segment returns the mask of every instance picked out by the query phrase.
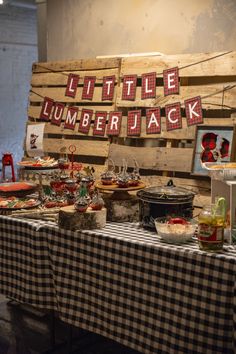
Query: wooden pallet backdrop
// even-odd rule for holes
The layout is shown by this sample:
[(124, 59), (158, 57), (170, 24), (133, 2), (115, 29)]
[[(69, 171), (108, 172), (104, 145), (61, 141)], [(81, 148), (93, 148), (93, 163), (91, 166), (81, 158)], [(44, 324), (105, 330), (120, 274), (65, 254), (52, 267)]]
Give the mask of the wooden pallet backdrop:
[[(53, 99), (57, 102), (64, 103), (67, 107), (71, 106), (79, 108), (78, 120), (83, 108), (92, 109), (94, 112), (102, 110), (107, 112), (115, 110), (115, 103), (117, 84), (119, 79), (120, 59), (88, 59), (68, 62), (58, 62), (36, 63), (33, 66), (31, 85), (31, 92), (29, 97), (28, 120), (28, 124), (33, 124), (41, 122), (39, 118), (42, 105), (45, 96)], [(66, 109), (64, 113), (61, 126), (52, 125), (49, 121), (46, 124), (44, 134), (44, 150), (45, 154), (58, 158), (64, 152), (69, 153), (68, 149), (70, 145), (76, 145), (75, 160), (87, 164), (91, 164), (97, 168), (104, 165), (108, 156), (109, 148), (109, 141), (107, 137), (92, 137), (91, 128), (88, 135), (78, 132), (79, 119), (74, 130), (64, 129), (63, 125), (65, 121)], [(103, 76), (115, 75), (116, 79), (114, 101), (101, 101)], [(96, 76), (96, 80), (94, 94), (92, 100), (85, 100), (81, 101), (81, 97), (83, 86), (83, 81), (85, 76)], [(65, 96), (65, 91), (69, 72), (80, 76), (79, 85), (75, 98)], [(92, 123), (94, 122), (94, 114), (93, 116)]]
[[(78, 106), (80, 110), (84, 108), (89, 108), (95, 111), (122, 111), (122, 124), (120, 136), (110, 139), (106, 136), (101, 138), (92, 136), (92, 125), (88, 135), (78, 132), (80, 113), (74, 131), (53, 125), (48, 122), (46, 124), (44, 140), (44, 152), (57, 158), (63, 150), (68, 151), (69, 145), (74, 144), (77, 148), (75, 155), (76, 161), (94, 166), (98, 177), (109, 157), (113, 160), (116, 166), (121, 166), (124, 158), (128, 161), (129, 168), (134, 167), (134, 158), (138, 161), (143, 177), (148, 184), (164, 184), (171, 176), (176, 184), (191, 188), (202, 195), (209, 197), (210, 186), (209, 178), (192, 176), (192, 163), (196, 130), (196, 126), (187, 127), (184, 106), (184, 100), (201, 95), (204, 121), (204, 125), (227, 127), (235, 125), (236, 89), (236, 52), (223, 53), (164, 55), (135, 57), (95, 59), (87, 59), (75, 61), (38, 63), (33, 64), (31, 91), (29, 98), (28, 119), (27, 124), (34, 124), (40, 122), (39, 117), (44, 96), (49, 97), (68, 106)], [(166, 130), (164, 105), (180, 101), (183, 125), (182, 129), (170, 131)], [(180, 82), (180, 95), (163, 96), (163, 70), (172, 68), (177, 66), (179, 70)], [(150, 135), (146, 134), (145, 108), (157, 106), (161, 107), (162, 130), (160, 134)], [(141, 74), (155, 72), (157, 73), (156, 98), (141, 100)], [(139, 137), (127, 137), (127, 112), (132, 109), (142, 109), (142, 129)], [(133, 74), (138, 75), (136, 95), (135, 101), (122, 101), (123, 76)], [(115, 75), (116, 81), (114, 98), (113, 102), (101, 101), (103, 76)], [(81, 101), (81, 97), (84, 76), (96, 76), (96, 82), (93, 101)], [(79, 87), (75, 98), (65, 97), (65, 91), (68, 73), (74, 73), (80, 75)]]

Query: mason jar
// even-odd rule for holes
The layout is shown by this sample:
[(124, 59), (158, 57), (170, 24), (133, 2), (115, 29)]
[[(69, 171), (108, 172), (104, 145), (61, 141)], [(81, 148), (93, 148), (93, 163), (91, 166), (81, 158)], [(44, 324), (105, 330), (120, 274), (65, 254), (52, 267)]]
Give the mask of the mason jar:
[(224, 239), (224, 235), (225, 217), (224, 213), (222, 209), (218, 204), (212, 204), (204, 207), (199, 215), (198, 220), (198, 234), (197, 236), (200, 249), (205, 251), (214, 252), (220, 251), (223, 249)]

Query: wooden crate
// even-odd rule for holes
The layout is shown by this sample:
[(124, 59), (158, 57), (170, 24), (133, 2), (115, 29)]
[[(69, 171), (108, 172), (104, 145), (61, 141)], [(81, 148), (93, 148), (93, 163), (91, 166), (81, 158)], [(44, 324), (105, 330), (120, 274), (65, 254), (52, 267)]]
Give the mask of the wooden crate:
[[(78, 132), (80, 113), (74, 130), (63, 129), (63, 124), (59, 127), (46, 122), (44, 141), (44, 149), (46, 154), (58, 157), (64, 148), (68, 154), (68, 147), (72, 144), (76, 146), (75, 160), (80, 162), (94, 166), (98, 177), (110, 157), (118, 168), (125, 158), (130, 168), (134, 167), (134, 158), (137, 160), (144, 180), (149, 185), (165, 184), (167, 180), (171, 177), (177, 185), (185, 186), (193, 190), (203, 198), (199, 205), (204, 204), (210, 193), (210, 182), (208, 177), (198, 177), (192, 175), (192, 161), (194, 149), (196, 126), (188, 127), (185, 116), (184, 100), (197, 96), (201, 96), (204, 121), (204, 125), (217, 126), (232, 126), (236, 124), (234, 116), (236, 97), (236, 52), (220, 53), (197, 54), (165, 55), (117, 58), (85, 59), (76, 61), (35, 63), (33, 67), (28, 113), (28, 124), (34, 124), (40, 122), (39, 117), (44, 97), (49, 97), (68, 106), (76, 106), (80, 109), (89, 108), (94, 111), (104, 111), (108, 112), (117, 110), (122, 111), (122, 125), (119, 137), (94, 137), (92, 133), (92, 125), (88, 135)], [(183, 126), (181, 130), (166, 131), (165, 104), (180, 102)], [(180, 93), (176, 95), (164, 96), (163, 79), (163, 70), (172, 68), (179, 67), (180, 85)], [(161, 118), (162, 128), (160, 134), (146, 135), (145, 109), (156, 106), (161, 107)], [(141, 74), (155, 72), (157, 73), (156, 98), (141, 100)], [(139, 137), (127, 137), (127, 112), (132, 109), (142, 109), (142, 122), (141, 133)], [(138, 77), (135, 101), (122, 100), (123, 76), (136, 74)], [(103, 76), (115, 75), (116, 80), (114, 100), (110, 102), (101, 100), (102, 83)], [(93, 101), (81, 100), (84, 76), (96, 76), (96, 83)], [(80, 75), (79, 87), (75, 98), (65, 97), (65, 89), (69, 72)]]

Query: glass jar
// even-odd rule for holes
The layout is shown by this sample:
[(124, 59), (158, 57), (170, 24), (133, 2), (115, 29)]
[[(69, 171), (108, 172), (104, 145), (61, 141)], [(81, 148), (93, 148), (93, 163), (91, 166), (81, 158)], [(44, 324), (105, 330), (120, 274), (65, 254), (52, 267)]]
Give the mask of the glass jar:
[(204, 251), (213, 252), (221, 251), (223, 247), (224, 241), (224, 233), (225, 219), (224, 210), (221, 205), (216, 204), (212, 204), (204, 207), (202, 211), (199, 215), (198, 222), (198, 233), (197, 237), (198, 237), (199, 248)]

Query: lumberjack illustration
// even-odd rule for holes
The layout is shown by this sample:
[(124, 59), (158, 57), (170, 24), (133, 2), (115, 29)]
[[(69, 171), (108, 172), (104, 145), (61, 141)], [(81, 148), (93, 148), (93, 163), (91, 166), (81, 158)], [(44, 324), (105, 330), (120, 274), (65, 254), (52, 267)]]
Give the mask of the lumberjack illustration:
[(31, 135), (30, 133), (30, 148), (33, 149), (37, 149), (36, 141), (38, 137), (38, 135), (32, 133)]

